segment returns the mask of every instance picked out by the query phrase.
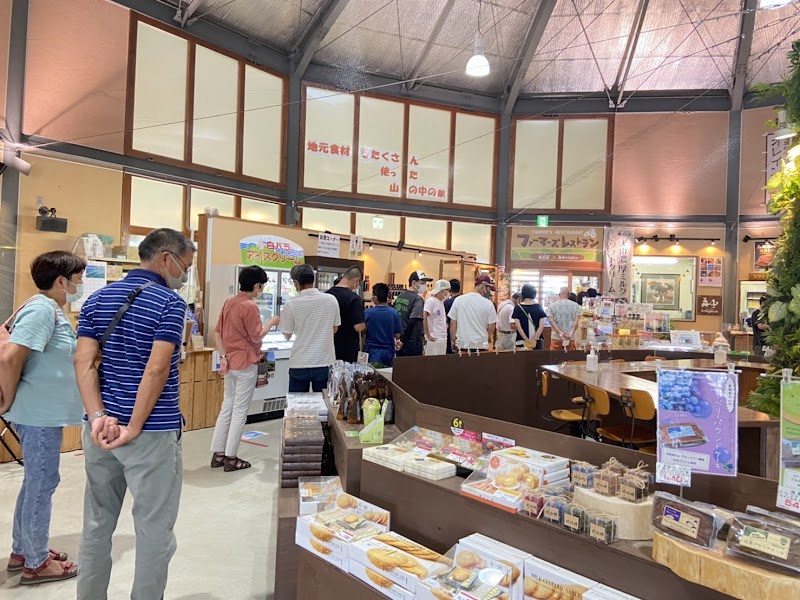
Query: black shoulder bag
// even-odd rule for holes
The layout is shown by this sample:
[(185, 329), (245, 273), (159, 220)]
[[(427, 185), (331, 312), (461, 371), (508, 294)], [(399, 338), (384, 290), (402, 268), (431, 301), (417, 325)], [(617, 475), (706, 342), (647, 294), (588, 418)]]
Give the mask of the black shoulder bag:
[(101, 350), (114, 330), (120, 322), (125, 314), (130, 308), (134, 301), (143, 290), (155, 284), (155, 282), (150, 281), (132, 290), (127, 297), (125, 302), (118, 310), (111, 321), (103, 335), (99, 341), (100, 348)]

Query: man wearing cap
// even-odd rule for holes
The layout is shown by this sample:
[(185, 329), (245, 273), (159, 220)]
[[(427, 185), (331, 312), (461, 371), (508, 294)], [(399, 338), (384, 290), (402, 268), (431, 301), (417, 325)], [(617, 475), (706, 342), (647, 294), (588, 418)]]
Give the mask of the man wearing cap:
[(474, 291), (458, 297), (454, 302), (449, 314), (451, 321), (451, 334), (454, 352), (459, 349), (466, 350), (487, 349), (490, 341), (494, 334), (498, 317), (491, 299), (495, 289), (494, 283), (489, 275), (483, 274), (477, 277)]
[(403, 292), (396, 298), (394, 306), (400, 316), (403, 327), (403, 332), (401, 336), (397, 356), (421, 356), (423, 351), (424, 327), (423, 323), (424, 315), (424, 302), (421, 294), (425, 291), (425, 283), (433, 280), (422, 271), (413, 271), (409, 277), (409, 285), (407, 290)]
[(430, 295), (424, 305), (424, 333), (426, 341), (425, 352), (426, 356), (446, 354), (447, 334), (447, 319), (444, 304), (450, 289), (450, 282), (443, 279), (436, 282)]

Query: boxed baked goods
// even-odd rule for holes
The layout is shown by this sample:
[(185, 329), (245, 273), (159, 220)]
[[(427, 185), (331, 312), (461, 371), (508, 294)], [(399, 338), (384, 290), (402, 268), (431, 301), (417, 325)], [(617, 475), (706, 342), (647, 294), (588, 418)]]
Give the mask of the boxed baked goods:
[(296, 536), (295, 541), (296, 544), (320, 558), (333, 565), (344, 572), (348, 572), (348, 557), (347, 553), (342, 551), (341, 548), (335, 547), (314, 537)]
[(599, 585), (598, 582), (594, 581), (535, 557), (525, 560), (524, 579), (524, 593), (526, 599), (530, 598), (540, 600), (555, 598), (562, 600), (582, 600), (587, 592)]
[(582, 600), (640, 600), (639, 598), (602, 584), (599, 584), (584, 595)]
[(415, 426), (394, 440), (392, 444), (421, 455), (426, 456), (431, 453), (441, 453), (442, 449), (453, 444), (453, 436)]
[(419, 456), (418, 454), (414, 454), (407, 448), (392, 444), (385, 444), (378, 446), (365, 448), (362, 452), (362, 458), (364, 460), (378, 464), (390, 469), (401, 472), (405, 470), (405, 463), (408, 458), (414, 456)]
[(323, 559), (342, 559), (347, 560), (349, 553), (348, 549), (350, 544), (388, 531), (390, 526), (390, 516), (389, 512), (346, 493), (341, 493), (336, 497), (334, 509), (309, 515), (298, 516), (295, 535), (296, 543), (304, 547), (311, 545)]
[(456, 476), (456, 466), (452, 463), (439, 460), (433, 458), (418, 456), (413, 456), (405, 461), (405, 472), (426, 479), (436, 481)]
[(486, 600), (502, 598), (509, 598), (509, 587), (513, 574), (511, 567), (493, 558), (486, 553), (471, 549), (459, 542), (437, 565), (428, 578), (419, 582), (417, 589), (417, 600), (466, 600)]
[(337, 475), (332, 477), (309, 477), (299, 478), (298, 482), (299, 492), (299, 515), (305, 515), (328, 510), (334, 508), (337, 496), (343, 492), (340, 479)]
[[(576, 488), (573, 500), (593, 514), (604, 515), (615, 519), (614, 538), (622, 540), (650, 540), (653, 536), (652, 518), (653, 506), (653, 495), (638, 503), (631, 503), (619, 497), (601, 495), (590, 489)], [(589, 533), (591, 538), (591, 522)]]
[(412, 594), (416, 592), (418, 581), (425, 578), (440, 565), (436, 562), (443, 559), (441, 555), (393, 532), (386, 532), (351, 544), (349, 557), (351, 573), (356, 574), (353, 569), (367, 568), (387, 579), (393, 584)]
[(485, 451), (481, 443), (457, 437), (453, 437), (451, 442), (446, 444), (438, 450), (433, 451), (428, 455), (432, 458), (452, 463), (453, 464), (471, 470), (482, 469), (488, 460), (488, 452)]
[(518, 549), (481, 534), (476, 533), (461, 539), (460, 543), (465, 550), (473, 550), (479, 553), (485, 554), (497, 560), (511, 568), (509, 591), (510, 600), (524, 600), (524, 587), (522, 574), (524, 570), (524, 563), (531, 555)]
[(507, 459), (524, 465), (528, 467), (528, 472), (540, 476), (551, 474), (569, 469), (569, 459), (542, 452), (518, 446), (492, 452), (491, 458)]
[(800, 572), (800, 528), (788, 520), (776, 519), (766, 516), (735, 513), (728, 532), (726, 554), (756, 562), (765, 567), (778, 567)]
[(350, 560), (348, 567), (349, 573), (357, 578), (380, 593), (395, 600), (414, 600), (416, 596), (415, 592), (402, 587), (391, 580), (378, 570)]
[(705, 548), (712, 548), (717, 535), (725, 520), (719, 515), (705, 507), (701, 507), (694, 503), (664, 492), (656, 492), (653, 498), (652, 525), (662, 533), (675, 539)]

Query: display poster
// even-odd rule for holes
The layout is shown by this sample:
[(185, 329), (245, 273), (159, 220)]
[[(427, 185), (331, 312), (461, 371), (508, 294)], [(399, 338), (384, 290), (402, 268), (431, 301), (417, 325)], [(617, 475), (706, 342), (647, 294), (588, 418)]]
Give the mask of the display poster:
[(722, 297), (718, 295), (698, 295), (698, 314), (702, 316), (720, 316), (722, 313)]
[(339, 258), (340, 250), (340, 238), (338, 235), (326, 233), (320, 233), (318, 237), (317, 250), (317, 256), (326, 257)]
[(699, 286), (714, 287), (722, 287), (722, 257), (700, 257)]
[(781, 442), (780, 446), (779, 485), (777, 500), (777, 506), (782, 509), (800, 513), (800, 381), (781, 381), (781, 399), (780, 428)]
[(241, 256), (243, 265), (254, 265), (284, 269), (290, 269), (296, 265), (304, 264), (304, 249), (296, 243), (281, 237), (270, 235), (255, 235), (244, 238), (240, 241)]
[(603, 228), (555, 227), (538, 228), (530, 227), (511, 227), (511, 262), (528, 263), (545, 268), (556, 267), (598, 269), (602, 268), (603, 240)]
[[(775, 133), (769, 133), (765, 136), (766, 140), (766, 172), (765, 185), (775, 173), (781, 170), (783, 161), (789, 148), (791, 147), (794, 138), (789, 138), (781, 140), (775, 140)], [(765, 190), (764, 204), (766, 205), (771, 198), (773, 191), (769, 190)]]
[(629, 320), (644, 320), (644, 315), (653, 311), (653, 305), (648, 303), (630, 303), (626, 305), (626, 315)]
[(70, 311), (76, 313), (80, 312), (84, 302), (94, 293), (107, 285), (107, 263), (98, 261), (88, 260), (86, 268), (84, 272), (83, 282), (84, 290), (82, 297), (77, 301), (70, 304)]
[(363, 236), (357, 235), (351, 235), (349, 245), (349, 254), (350, 258), (358, 258), (362, 256), (363, 250)]
[(769, 241), (764, 241), (755, 243), (754, 248), (754, 261), (753, 268), (754, 272), (763, 272), (768, 270), (774, 260), (776, 247), (775, 244)]
[(657, 461), (666, 465), (678, 465), (688, 467), (695, 473), (723, 476), (736, 476), (738, 455), (738, 374), (727, 371), (696, 371), (660, 368), (658, 372)]
[(644, 331), (648, 333), (658, 333), (669, 334), (670, 330), (670, 317), (668, 313), (654, 312), (644, 313)]
[(630, 227), (607, 227), (605, 231), (605, 249), (603, 254), (604, 264), (604, 290), (607, 294), (619, 298), (630, 299), (631, 287), (632, 259), (634, 239), (634, 230)]

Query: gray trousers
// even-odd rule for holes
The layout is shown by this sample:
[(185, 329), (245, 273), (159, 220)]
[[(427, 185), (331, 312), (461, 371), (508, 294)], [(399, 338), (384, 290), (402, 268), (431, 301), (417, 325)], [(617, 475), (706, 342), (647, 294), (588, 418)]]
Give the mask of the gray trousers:
[(136, 538), (135, 571), (131, 594), (131, 600), (162, 600), (167, 581), (168, 565), (176, 550), (174, 528), (178, 511), (183, 477), (181, 435), (180, 431), (158, 432), (143, 432), (133, 441), (117, 449), (109, 451), (98, 448), (92, 441), (90, 427), (85, 425), (82, 434), (86, 471), (86, 481), (84, 505), (84, 524), (79, 556), (79, 572), (77, 586), (77, 600), (106, 600), (112, 565), (112, 538), (121, 510), (126, 492), (129, 488), (133, 498), (133, 515)]

